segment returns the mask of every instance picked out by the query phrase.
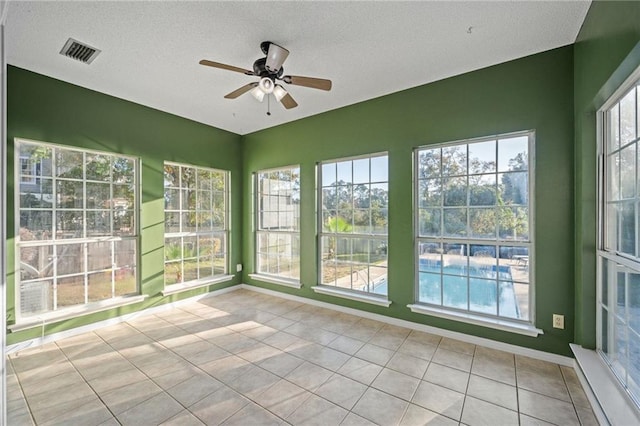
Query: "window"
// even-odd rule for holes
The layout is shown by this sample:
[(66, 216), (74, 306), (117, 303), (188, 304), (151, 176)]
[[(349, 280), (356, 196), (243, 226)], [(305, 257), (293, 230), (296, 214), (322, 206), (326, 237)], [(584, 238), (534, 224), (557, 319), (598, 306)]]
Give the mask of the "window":
[(226, 275), (228, 271), (229, 193), (229, 171), (224, 171), (165, 162), (164, 167), (165, 227), (165, 285), (170, 285), (209, 279)]
[(640, 132), (638, 126), (640, 119), (640, 83), (637, 72), (632, 85), (623, 85), (625, 91), (622, 96), (614, 96), (613, 105), (606, 105), (602, 112), (604, 134), (599, 148), (602, 167), (599, 174), (601, 196), (600, 223), (600, 235), (598, 257), (597, 347), (600, 353), (637, 404), (640, 404), (640, 243), (638, 233), (640, 216), (640, 186), (638, 181)]
[(258, 274), (263, 274), (296, 281), (300, 280), (300, 238), (299, 234), (300, 220), (299, 216), (300, 208), (300, 170), (298, 166), (294, 166), (275, 170), (261, 171), (256, 174), (257, 215), (256, 220), (256, 245), (257, 249), (256, 258), (256, 270)]
[(417, 237), (417, 302), (449, 310), (532, 323), (531, 289), (532, 239), (530, 214), (532, 210), (530, 184), (533, 168), (529, 153), (533, 148), (533, 132), (420, 148), (415, 153), (417, 207), (415, 214)]
[(319, 172), (319, 195), (322, 212), (319, 216), (321, 269), (319, 282), (323, 285), (387, 296), (387, 262), (388, 242), (387, 235), (388, 213), (388, 155), (385, 153), (371, 156), (320, 163)]
[[(19, 264), (19, 316), (24, 317), (137, 293), (137, 261), (138, 167), (135, 158), (102, 152), (88, 151), (28, 141), (17, 140), (15, 164), (20, 184), (16, 199), (19, 221), (18, 227), (17, 260)], [(29, 174), (38, 169), (38, 179), (25, 179)]]

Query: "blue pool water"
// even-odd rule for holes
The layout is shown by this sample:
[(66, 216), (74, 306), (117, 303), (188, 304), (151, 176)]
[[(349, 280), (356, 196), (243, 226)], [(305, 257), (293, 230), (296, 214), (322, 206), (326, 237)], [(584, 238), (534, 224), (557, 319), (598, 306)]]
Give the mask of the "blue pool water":
[[(444, 267), (441, 272), (440, 262), (430, 262), (426, 259), (420, 259), (419, 284), (419, 302), (467, 310), (512, 318), (520, 317), (509, 265), (489, 265), (481, 267), (456, 266), (450, 265)], [(388, 295), (388, 284), (386, 279), (378, 282), (375, 286), (373, 292), (377, 294)], [(469, 276), (467, 283), (467, 272)]]

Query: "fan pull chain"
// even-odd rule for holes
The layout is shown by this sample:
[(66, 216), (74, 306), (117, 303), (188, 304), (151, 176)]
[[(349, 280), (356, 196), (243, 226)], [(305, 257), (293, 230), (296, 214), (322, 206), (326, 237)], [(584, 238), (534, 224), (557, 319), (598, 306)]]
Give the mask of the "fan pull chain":
[(270, 110), (270, 98), (271, 98), (270, 94), (267, 94), (268, 108), (267, 113), (265, 113), (269, 116), (271, 115)]

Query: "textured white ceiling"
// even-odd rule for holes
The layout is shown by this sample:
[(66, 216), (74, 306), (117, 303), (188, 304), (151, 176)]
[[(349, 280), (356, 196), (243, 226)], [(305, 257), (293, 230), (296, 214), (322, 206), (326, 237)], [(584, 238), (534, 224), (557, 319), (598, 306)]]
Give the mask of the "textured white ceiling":
[[(573, 43), (590, 5), (590, 1), (432, 2), (333, 2), (325, 1), (289, 2), (83, 1), (25, 2), (10, 2), (7, 20), (7, 59), (10, 64), (240, 134), (244, 134), (499, 63)], [(267, 103), (260, 104), (248, 93), (235, 100), (223, 99), (224, 95), (257, 78), (199, 65), (199, 59), (207, 59), (249, 69), (257, 58), (261, 57), (260, 41), (274, 41), (291, 51), (284, 65), (286, 74), (326, 78), (333, 80), (332, 92), (285, 85), (300, 106), (289, 111), (272, 101), (270, 117), (266, 115)], [(70, 36), (103, 51), (90, 66), (59, 55), (59, 51)]]

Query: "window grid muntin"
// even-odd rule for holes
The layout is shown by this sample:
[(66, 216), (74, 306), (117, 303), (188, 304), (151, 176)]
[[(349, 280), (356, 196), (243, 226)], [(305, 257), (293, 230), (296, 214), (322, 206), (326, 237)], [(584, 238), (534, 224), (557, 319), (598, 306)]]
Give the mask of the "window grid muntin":
[[(228, 271), (229, 255), (229, 198), (230, 172), (223, 170), (165, 161), (163, 170), (165, 174), (165, 232), (164, 236), (165, 244), (165, 286), (204, 280), (226, 275)], [(210, 273), (207, 273), (204, 258), (200, 253), (200, 240), (204, 237), (209, 237), (211, 241), (211, 264)], [(170, 186), (166, 177), (167, 167), (178, 168), (178, 186)], [(167, 214), (177, 214), (178, 220), (178, 231), (167, 231)], [(168, 190), (177, 191), (178, 197), (177, 209), (167, 209), (169, 201)], [(200, 192), (210, 192), (210, 209), (201, 208)], [(184, 176), (183, 169), (193, 172), (193, 186), (189, 187), (187, 182), (183, 182)], [(186, 275), (185, 265), (195, 261), (195, 278), (188, 279), (193, 271)], [(176, 280), (171, 282), (167, 280), (167, 271), (170, 266), (175, 266), (171, 273), (175, 273)], [(205, 214), (210, 215), (210, 226), (203, 225), (198, 218)], [(172, 249), (171, 241), (180, 241), (175, 247), (179, 249), (179, 255), (167, 250), (168, 245)], [(185, 215), (193, 215), (194, 227), (189, 228), (185, 222)], [(190, 191), (194, 198), (193, 204), (194, 208), (189, 208), (188, 201), (185, 197)], [(208, 187), (200, 187), (207, 179), (201, 179), (200, 173), (208, 173)], [(213, 189), (217, 174), (222, 186), (221, 190)], [(216, 194), (223, 207), (217, 210), (215, 206)], [(190, 246), (191, 253), (185, 257), (185, 246)], [(219, 241), (220, 247), (215, 251), (215, 240)], [(216, 265), (218, 259), (222, 259), (221, 268)], [(216, 215), (220, 215), (221, 221), (214, 222)], [(173, 259), (166, 259), (170, 252)]]
[[(640, 190), (638, 180), (640, 161), (638, 150), (640, 142), (640, 83), (637, 79), (640, 74), (640, 69), (634, 73), (635, 82), (620, 87), (628, 87), (620, 96), (613, 96), (614, 101), (602, 108), (599, 118), (603, 124), (599, 148), (603, 160), (598, 174), (600, 195), (597, 274), (597, 350), (636, 405), (640, 408), (640, 373), (636, 372), (637, 377), (633, 379), (630, 375), (630, 371), (635, 365), (631, 360), (631, 345), (640, 346), (640, 334), (632, 326), (630, 299), (630, 275), (640, 275), (639, 216)], [(634, 209), (634, 254), (622, 250), (623, 230), (619, 223), (620, 206), (632, 204)], [(631, 146), (635, 146), (635, 155), (633, 179), (634, 185), (634, 195), (623, 197), (622, 151)], [(635, 100), (635, 113), (632, 120), (636, 135), (623, 142), (621, 102), (632, 93)], [(618, 341), (615, 336), (624, 335), (623, 343), (626, 355), (623, 360), (619, 359)], [(624, 299), (622, 309), (619, 301), (619, 285), (620, 273), (624, 280)], [(604, 262), (608, 262), (606, 282), (604, 282), (603, 269)], [(607, 302), (603, 301), (603, 293), (606, 289)], [(602, 334), (606, 325), (606, 337)]]
[[(300, 206), (299, 202), (300, 192), (300, 165), (293, 165), (284, 167), (258, 171), (254, 174), (255, 194), (255, 256), (256, 273), (296, 281), (300, 281)], [(284, 190), (290, 194), (283, 197), (279, 192), (283, 189), (278, 188), (276, 211), (272, 209), (273, 194), (271, 194), (270, 174), (287, 173), (292, 179), (288, 181), (278, 179), (278, 187), (284, 182), (290, 182), (284, 185)], [(270, 243), (271, 238), (276, 238), (278, 242), (282, 236), (291, 242), (289, 253), (280, 253), (279, 249), (275, 255), (269, 250), (274, 247)], [(294, 208), (289, 211), (281, 211), (281, 198), (289, 199)], [(274, 216), (274, 212), (277, 218), (275, 227), (265, 226), (265, 214)], [(262, 256), (275, 260), (275, 271), (270, 270), (270, 259), (266, 266), (262, 262)], [(280, 230), (281, 219), (281, 214), (286, 214), (285, 224), (293, 225)], [(268, 193), (264, 191), (262, 176), (269, 180)], [(266, 251), (262, 245), (262, 240), (267, 239)], [(294, 196), (297, 191), (298, 203), (294, 203)], [(284, 264), (288, 265), (288, 271), (281, 269)], [(269, 206), (267, 210), (265, 201), (266, 197)], [(297, 257), (295, 253), (294, 248), (297, 248)], [(297, 269), (297, 273), (293, 272)]]
[[(122, 295), (138, 293), (138, 213), (139, 165), (137, 159), (126, 155), (78, 148), (23, 139), (16, 139), (14, 159), (15, 169), (15, 182), (18, 182), (18, 189), (15, 193), (15, 204), (17, 212), (16, 229), (17, 243), (16, 270), (20, 272), (17, 279), (16, 304), (17, 317), (21, 318), (58, 310), (60, 287), (60, 282), (66, 278), (83, 277), (83, 303), (66, 305), (62, 309), (89, 303), (89, 295), (90, 289), (89, 276), (102, 271), (88, 269), (88, 244), (102, 242), (110, 242), (110, 258), (115, 259), (115, 241), (134, 241), (132, 263), (121, 267), (112, 262), (111, 267), (103, 270), (111, 270), (110, 296), (98, 300), (106, 300), (121, 296), (116, 294), (117, 281), (114, 272), (121, 270), (134, 271), (133, 290)], [(109, 158), (109, 177), (105, 182), (110, 186), (109, 199), (110, 208), (99, 211), (109, 211), (110, 225), (108, 235), (88, 236), (89, 224), (87, 218), (87, 191), (87, 184), (95, 181), (86, 179), (87, 159), (90, 155), (97, 155)], [(22, 181), (22, 147), (42, 148), (50, 153), (49, 157), (40, 158), (37, 162), (40, 166), (35, 185), (40, 187), (39, 195), (42, 202), (45, 195), (42, 191), (43, 182), (51, 181), (51, 207), (22, 207), (22, 185), (33, 186), (33, 183)], [(119, 210), (131, 214), (132, 225), (123, 235), (115, 235), (114, 228), (115, 206), (112, 186), (125, 184), (114, 182), (113, 175), (114, 160), (123, 160), (132, 165), (130, 181), (125, 185), (131, 186), (131, 208)], [(49, 256), (52, 272), (50, 276), (22, 279), (21, 255), (25, 250), (43, 249), (50, 246), (53, 254)], [(20, 236), (23, 212), (51, 212), (50, 239), (23, 240)], [(51, 290), (51, 308), (27, 314), (22, 308), (23, 285), (39, 282)], [(73, 245), (83, 245), (82, 272), (62, 274), (58, 276), (59, 260), (62, 255), (58, 252), (62, 247)], [(73, 152), (82, 156), (82, 177), (66, 178), (58, 176), (57, 153)], [(74, 208), (60, 208), (58, 182), (76, 182), (82, 184), (82, 206)], [(58, 215), (67, 212), (81, 212), (82, 227), (80, 236), (75, 235), (70, 238), (58, 237), (59, 230)], [(51, 176), (42, 176), (46, 158), (51, 162)], [(34, 194), (26, 189), (25, 194)]]
[[(529, 266), (534, 264), (533, 243), (532, 239), (533, 233), (533, 191), (534, 131), (528, 131), (510, 134), (417, 147), (414, 151), (414, 173), (415, 177), (414, 192), (416, 209), (414, 229), (416, 234), (416, 272), (415, 297), (418, 303), (445, 309), (494, 318), (505, 318), (510, 321), (521, 322), (529, 324), (534, 322), (534, 302), (533, 269)], [(440, 304), (427, 303), (420, 299), (420, 248), (422, 244), (436, 244), (443, 248), (445, 244), (460, 244), (469, 248), (465, 255), (468, 269), (471, 256), (470, 249), (475, 245), (495, 247), (496, 274), (500, 273), (500, 251), (502, 247), (521, 247), (526, 250), (526, 264), (528, 281), (514, 279), (510, 280), (514, 285), (528, 285), (527, 317), (520, 319), (500, 315), (500, 282), (507, 282), (496, 277), (496, 316), (469, 309), (471, 303), (470, 282), (471, 275), (466, 274), (467, 294), (467, 310), (444, 305), (444, 283), (443, 276), (458, 276), (440, 273)], [(498, 215), (501, 208), (512, 209), (522, 207), (527, 208), (526, 239), (511, 240), (500, 237), (500, 229)], [(526, 173), (526, 185), (527, 195), (524, 199), (526, 203), (511, 204), (501, 207), (498, 202), (500, 175)], [(500, 166), (500, 141), (527, 137), (527, 160), (524, 169), (509, 171)], [(493, 206), (470, 205), (471, 191), (468, 178), (483, 175), (496, 176), (495, 192), (496, 202)], [(492, 172), (478, 173), (470, 173), (470, 146), (487, 142), (495, 140), (494, 168)], [(471, 226), (471, 210), (493, 207), (495, 213), (494, 228), (496, 238), (471, 236), (473, 232)], [(445, 206), (445, 178), (466, 177), (465, 205)], [(465, 233), (470, 237), (445, 235), (445, 210), (464, 209), (466, 214)], [(444, 150), (464, 146), (465, 168), (468, 174), (456, 173), (444, 173)], [(421, 182), (429, 179), (440, 180), (440, 207), (424, 207)], [(421, 211), (430, 209), (440, 211), (439, 226), (439, 235), (429, 236), (421, 235)], [(420, 162), (421, 152), (439, 150), (438, 173), (434, 175), (424, 174)], [(515, 304), (520, 309), (520, 303), (516, 300)]]
[[(337, 287), (337, 275), (333, 280), (333, 284), (324, 281), (325, 272), (324, 245), (325, 238), (335, 239), (334, 258), (333, 264), (336, 265), (336, 274), (338, 263), (337, 238), (350, 240), (350, 259), (353, 259), (353, 241), (366, 242), (368, 248), (367, 255), (369, 260), (366, 264), (367, 275), (366, 290), (354, 288), (353, 271), (350, 277), (348, 288), (340, 287), (341, 290), (353, 291), (359, 293), (365, 293), (373, 295), (387, 296), (388, 293), (376, 293), (370, 289), (382, 281), (387, 281), (388, 271), (387, 261), (388, 257), (388, 216), (389, 204), (388, 152), (330, 160), (319, 163), (317, 168), (318, 180), (318, 204), (323, 212), (318, 217), (319, 238), (318, 243), (318, 263), (320, 267), (318, 271), (318, 284), (323, 285)], [(325, 217), (339, 217), (340, 210), (336, 204), (335, 208), (336, 216), (327, 215), (324, 200), (324, 191), (328, 188), (334, 188), (337, 201), (337, 192), (339, 187), (350, 188), (350, 211), (355, 212), (354, 188), (358, 185), (368, 185), (369, 189), (369, 215), (369, 233), (357, 232), (353, 230), (354, 223), (353, 213), (351, 221), (352, 230), (348, 232), (339, 232), (336, 218), (336, 231), (332, 232), (325, 227)], [(371, 189), (374, 185), (386, 185), (386, 205), (379, 210), (386, 213), (384, 232), (376, 232), (371, 219), (372, 217)], [(380, 243), (378, 249), (384, 248), (385, 266), (375, 266), (386, 272), (371, 280), (371, 244), (372, 240)], [(368, 160), (368, 181), (355, 183), (354, 161)], [(385, 158), (385, 168), (386, 180), (378, 179), (372, 179), (373, 173), (372, 162), (381, 158)], [(338, 166), (345, 163), (350, 163), (351, 173), (350, 183), (338, 185), (340, 174)], [(325, 186), (323, 168), (334, 165), (335, 175), (335, 180)], [(356, 262), (352, 260), (339, 263), (350, 264), (349, 270), (353, 270), (353, 265), (362, 265), (366, 262)]]

